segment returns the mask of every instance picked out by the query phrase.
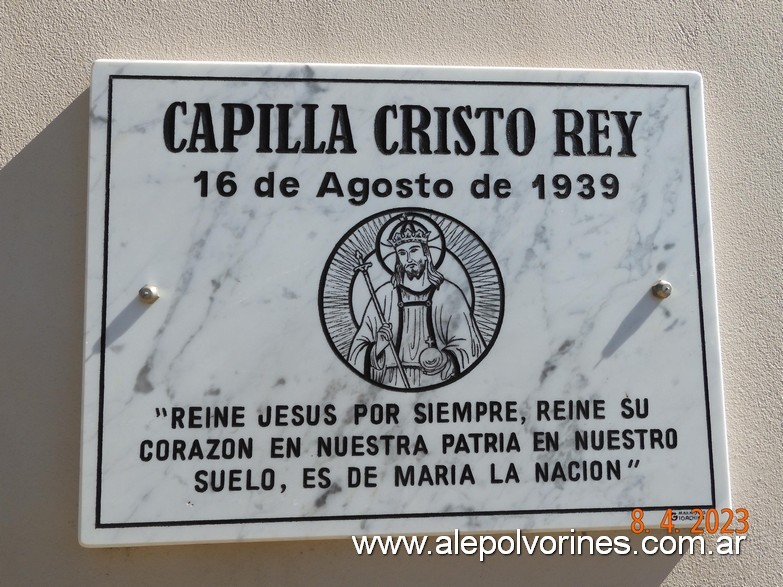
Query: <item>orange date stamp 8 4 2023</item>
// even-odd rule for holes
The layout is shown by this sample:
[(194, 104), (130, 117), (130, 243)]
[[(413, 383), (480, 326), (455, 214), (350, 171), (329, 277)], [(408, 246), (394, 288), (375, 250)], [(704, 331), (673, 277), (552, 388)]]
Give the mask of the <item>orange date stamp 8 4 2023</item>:
[[(744, 508), (731, 509), (725, 508), (718, 510), (714, 508), (707, 509), (697, 508), (692, 508), (688, 514), (686, 519), (694, 521), (689, 531), (693, 534), (744, 534), (748, 532), (750, 527), (748, 510)], [(670, 507), (665, 512), (658, 527), (665, 530), (669, 533), (679, 533), (680, 529), (675, 527), (678, 519), (683, 517), (681, 511), (673, 511)], [(631, 511), (631, 520), (630, 529), (635, 534), (649, 533), (650, 529), (644, 524), (644, 509), (636, 508)]]

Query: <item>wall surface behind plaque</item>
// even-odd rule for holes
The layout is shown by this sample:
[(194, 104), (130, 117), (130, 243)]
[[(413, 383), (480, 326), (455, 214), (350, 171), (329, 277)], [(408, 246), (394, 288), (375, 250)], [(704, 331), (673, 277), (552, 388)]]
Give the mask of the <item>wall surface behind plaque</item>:
[[(783, 583), (781, 520), (783, 336), (783, 209), (779, 181), (783, 168), (779, 140), (783, 94), (783, 13), (776, 1), (651, 3), (632, 0), (583, 3), (523, 1), (425, 2), (234, 2), (143, 0), (135, 3), (6, 1), (0, 4), (0, 447), (0, 582), (10, 585), (263, 584), (498, 584), (508, 582), (542, 585), (778, 585)], [(349, 540), (87, 550), (77, 545), (77, 514), (81, 388), (81, 352), (87, 175), (88, 88), (91, 62), (97, 58), (414, 64), (629, 69), (689, 69), (704, 75), (708, 146), (733, 502), (751, 513), (751, 532), (739, 557), (498, 557), (482, 563), (475, 557), (357, 557)]]

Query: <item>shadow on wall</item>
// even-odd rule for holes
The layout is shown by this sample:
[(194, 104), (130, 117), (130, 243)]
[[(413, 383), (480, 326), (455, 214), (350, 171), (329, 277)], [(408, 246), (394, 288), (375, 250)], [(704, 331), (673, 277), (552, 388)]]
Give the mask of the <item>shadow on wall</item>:
[[(0, 575), (7, 584), (135, 585), (140, 584), (194, 585), (229, 584), (356, 585), (480, 584), (571, 585), (633, 585), (637, 587), (660, 585), (680, 558), (675, 556), (493, 556), (483, 563), (475, 556), (356, 556), (351, 540), (256, 543), (84, 550), (77, 542), (82, 352), (87, 192), (87, 150), (89, 102), (86, 90), (0, 171), (0, 341), (0, 441), (4, 450), (0, 465), (0, 526)], [(646, 305), (631, 313), (636, 317), (622, 327), (605, 352), (610, 353), (636, 330), (650, 310)], [(130, 310), (116, 326), (120, 331), (135, 318)]]
[(42, 582), (41, 567), (47, 559), (61, 561), (64, 557), (78, 555), (76, 535), (79, 459), (79, 445), (87, 187), (88, 94), (86, 90), (0, 171), (0, 375), (0, 436), (3, 448), (0, 463), (0, 503), (5, 504), (1, 515), (0, 576), (15, 578), (6, 584), (32, 584)]

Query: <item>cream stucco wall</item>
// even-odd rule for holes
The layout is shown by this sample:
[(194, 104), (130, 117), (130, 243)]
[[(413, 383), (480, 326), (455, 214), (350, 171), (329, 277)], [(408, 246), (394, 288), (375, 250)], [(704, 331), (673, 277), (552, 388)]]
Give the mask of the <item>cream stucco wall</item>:
[[(783, 11), (779, 0), (706, 2), (596, 1), (351, 2), (242, 1), (234, 3), (152, 0), (130, 2), (5, 0), (0, 3), (0, 428), (0, 585), (410, 584), (651, 585), (783, 585), (782, 394), (783, 386), (783, 198), (780, 193), (783, 86)], [(98, 58), (274, 61), (695, 70), (704, 74), (710, 172), (733, 501), (751, 512), (751, 534), (740, 557), (495, 557), (482, 564), (475, 558), (357, 558), (349, 540), (87, 550), (77, 545), (77, 510), (81, 384), (81, 347), (87, 174), (87, 98), (91, 62)]]

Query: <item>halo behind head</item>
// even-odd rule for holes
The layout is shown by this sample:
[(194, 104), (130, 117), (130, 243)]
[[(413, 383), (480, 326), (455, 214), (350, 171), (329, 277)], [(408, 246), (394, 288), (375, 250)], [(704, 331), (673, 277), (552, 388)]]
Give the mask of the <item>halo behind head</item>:
[(445, 239), (442, 230), (439, 225), (427, 216), (413, 212), (407, 212), (391, 218), (385, 222), (378, 233), (376, 241), (376, 249), (378, 258), (389, 274), (393, 274), (395, 270), (396, 258), (396, 247), (407, 242), (419, 242), (428, 245), (434, 267), (438, 268), (443, 261), (445, 254)]

